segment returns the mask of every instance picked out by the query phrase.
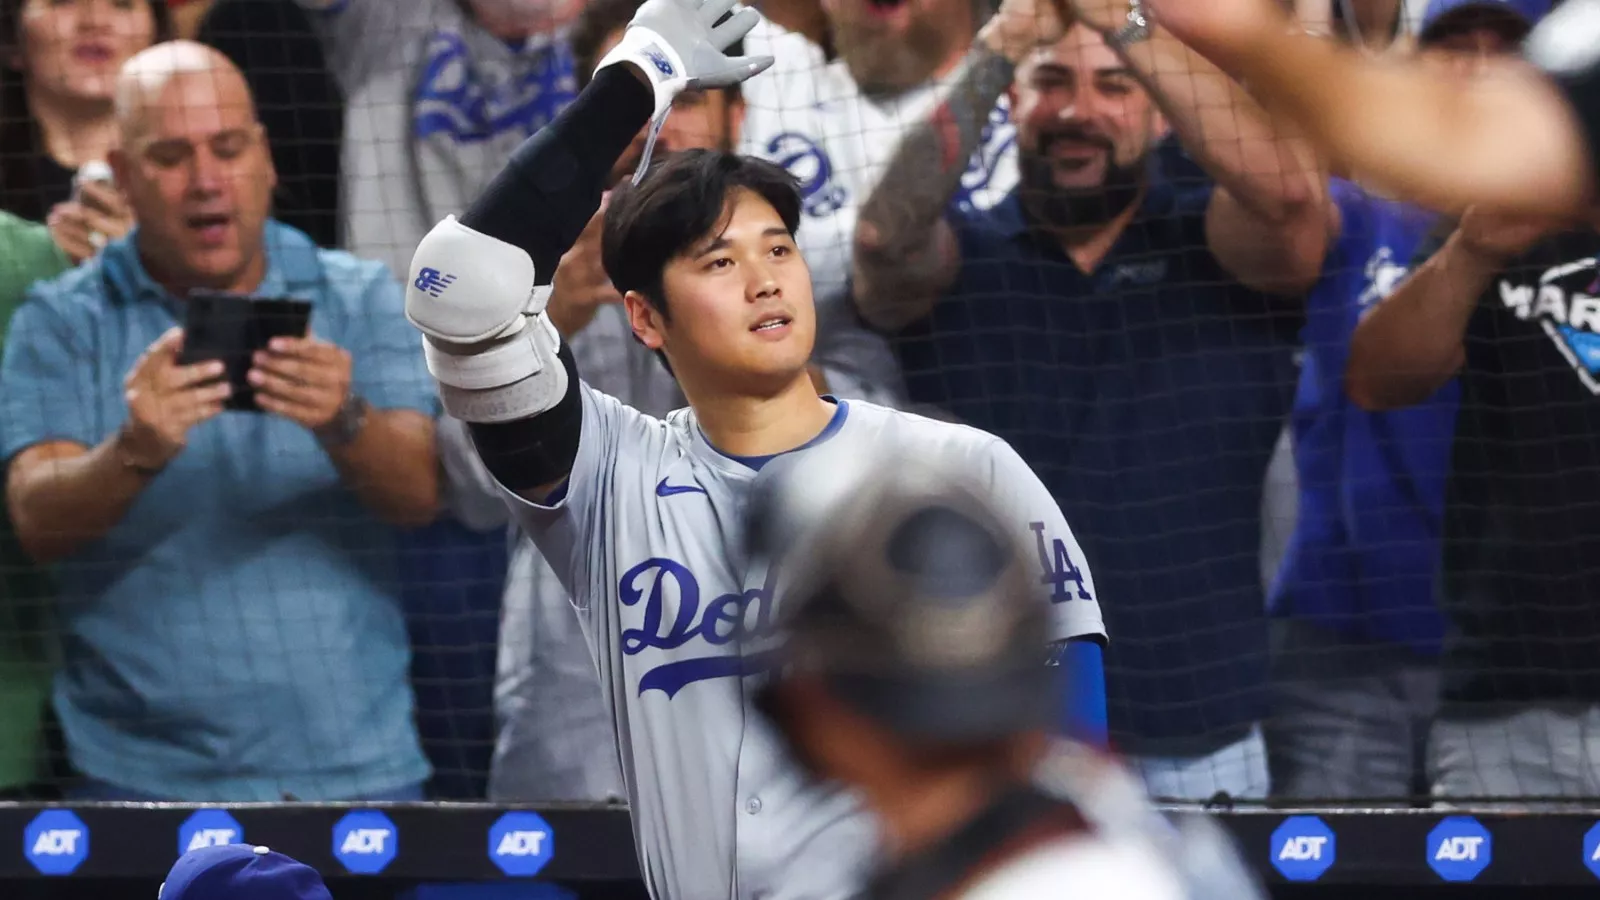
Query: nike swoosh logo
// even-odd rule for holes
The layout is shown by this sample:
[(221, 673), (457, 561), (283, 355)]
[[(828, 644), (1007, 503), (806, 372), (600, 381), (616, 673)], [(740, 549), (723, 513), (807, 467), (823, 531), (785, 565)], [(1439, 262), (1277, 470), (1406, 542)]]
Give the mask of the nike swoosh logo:
[(656, 493), (658, 497), (667, 497), (684, 494), (698, 493), (708, 496), (707, 491), (698, 485), (668, 485), (666, 477), (656, 486)]

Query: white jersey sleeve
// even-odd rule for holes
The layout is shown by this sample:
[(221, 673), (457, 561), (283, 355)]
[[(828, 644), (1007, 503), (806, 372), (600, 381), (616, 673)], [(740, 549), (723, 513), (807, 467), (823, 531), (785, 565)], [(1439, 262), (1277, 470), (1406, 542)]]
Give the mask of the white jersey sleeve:
[(1061, 510), (1043, 483), (1008, 443), (998, 438), (990, 438), (979, 471), (997, 505), (1024, 529), (1023, 540), (1037, 552), (1041, 580), (1053, 605), (1054, 632), (1048, 637), (1051, 642), (1086, 636), (1105, 636), (1105, 630), (1090, 567)]
[(511, 492), (505, 492), (520, 525), (529, 533), (579, 610), (587, 609), (592, 598), (605, 598), (611, 593), (610, 573), (605, 565), (614, 537), (608, 532), (619, 492), (639, 493), (643, 473), (654, 472), (667, 444), (666, 422), (640, 413), (616, 399), (580, 382), (582, 409), (580, 441), (572, 469), (564, 484), (543, 504), (532, 503)]

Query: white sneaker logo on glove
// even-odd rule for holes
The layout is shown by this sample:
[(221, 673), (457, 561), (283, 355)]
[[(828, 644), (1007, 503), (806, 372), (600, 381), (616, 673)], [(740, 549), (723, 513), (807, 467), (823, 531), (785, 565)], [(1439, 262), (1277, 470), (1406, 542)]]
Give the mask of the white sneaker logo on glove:
[(659, 48), (652, 45), (644, 50), (643, 54), (663, 76), (671, 78), (676, 76), (676, 69), (663, 51)]

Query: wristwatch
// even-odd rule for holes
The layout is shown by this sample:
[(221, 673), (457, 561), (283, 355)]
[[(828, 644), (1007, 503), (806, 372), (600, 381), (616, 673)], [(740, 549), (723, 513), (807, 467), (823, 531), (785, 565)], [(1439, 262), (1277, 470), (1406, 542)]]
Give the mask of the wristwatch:
[(355, 393), (351, 393), (346, 398), (332, 419), (312, 431), (318, 441), (326, 447), (341, 447), (352, 443), (359, 435), (365, 424), (371, 406), (366, 400)]
[(1125, 24), (1109, 35), (1106, 41), (1114, 48), (1125, 47), (1148, 39), (1151, 34), (1150, 22), (1142, 0), (1130, 0), (1130, 5)]

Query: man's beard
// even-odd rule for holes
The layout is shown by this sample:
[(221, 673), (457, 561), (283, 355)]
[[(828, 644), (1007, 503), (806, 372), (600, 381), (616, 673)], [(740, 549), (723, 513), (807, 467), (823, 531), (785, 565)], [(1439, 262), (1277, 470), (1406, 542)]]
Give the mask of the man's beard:
[(885, 33), (874, 28), (857, 25), (832, 23), (831, 33), (834, 46), (859, 89), (868, 96), (896, 95), (917, 87), (929, 80), (947, 56), (949, 41), (941, 24), (916, 17), (902, 36)]
[(1129, 166), (1118, 164), (1109, 145), (1105, 149), (1107, 159), (1105, 176), (1100, 186), (1085, 188), (1064, 188), (1056, 185), (1054, 167), (1046, 152), (1050, 143), (1047, 139), (1037, 152), (1019, 152), (1019, 175), (1021, 194), (1025, 208), (1038, 225), (1054, 230), (1065, 230), (1103, 225), (1124, 212), (1137, 200), (1146, 183), (1148, 166), (1143, 156)]

